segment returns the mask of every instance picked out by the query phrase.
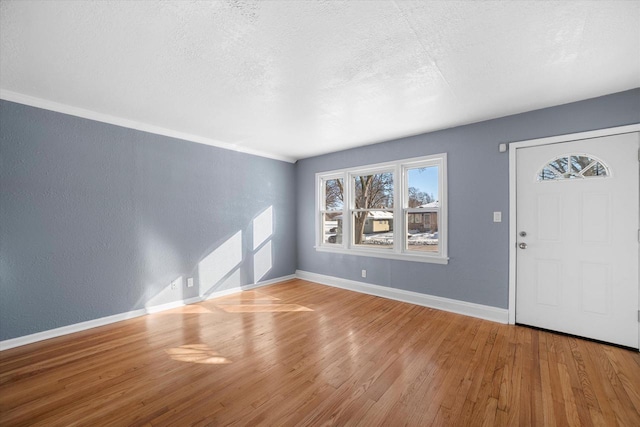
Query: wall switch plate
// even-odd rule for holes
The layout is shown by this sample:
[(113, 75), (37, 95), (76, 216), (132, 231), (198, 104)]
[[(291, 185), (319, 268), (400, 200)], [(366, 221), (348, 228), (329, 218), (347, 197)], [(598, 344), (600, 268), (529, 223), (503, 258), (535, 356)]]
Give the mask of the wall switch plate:
[(497, 222), (495, 223), (501, 222), (502, 218), (502, 213), (499, 211), (495, 211), (497, 212), (493, 212), (493, 222)]
[(507, 151), (508, 147), (506, 143), (503, 143), (499, 144), (499, 152), (501, 152), (502, 153)]
[(187, 287), (190, 288), (194, 286), (194, 282), (193, 277), (189, 277), (188, 279), (187, 277)]
[(365, 278), (367, 277), (367, 273), (365, 269), (363, 269), (361, 273), (361, 275), (364, 279)]

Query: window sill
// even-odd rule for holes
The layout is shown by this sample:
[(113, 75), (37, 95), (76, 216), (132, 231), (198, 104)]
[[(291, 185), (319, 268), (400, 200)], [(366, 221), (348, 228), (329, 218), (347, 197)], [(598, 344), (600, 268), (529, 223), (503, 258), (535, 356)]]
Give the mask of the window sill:
[(352, 249), (348, 249), (340, 247), (315, 246), (316, 251), (321, 252), (335, 253), (339, 254), (372, 257), (417, 262), (440, 264), (444, 265), (448, 264), (449, 258), (447, 257), (441, 257), (420, 255), (416, 255), (405, 253), (399, 253), (390, 251), (384, 252), (380, 250)]

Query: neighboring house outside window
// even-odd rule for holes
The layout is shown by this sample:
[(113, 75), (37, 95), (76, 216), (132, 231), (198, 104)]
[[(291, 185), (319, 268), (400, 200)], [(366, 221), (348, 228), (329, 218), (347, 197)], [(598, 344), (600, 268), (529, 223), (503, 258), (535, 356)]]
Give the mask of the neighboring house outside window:
[(409, 214), (409, 232), (415, 231), (418, 232), (438, 232), (438, 226), (437, 219), (439, 207), (439, 201), (429, 203), (418, 206), (419, 209), (424, 209), (425, 213), (419, 213)]

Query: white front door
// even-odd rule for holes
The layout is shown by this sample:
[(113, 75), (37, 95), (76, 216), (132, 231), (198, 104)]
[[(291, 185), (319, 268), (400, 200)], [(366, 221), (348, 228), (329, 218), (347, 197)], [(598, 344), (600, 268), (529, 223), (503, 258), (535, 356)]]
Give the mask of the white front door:
[(640, 145), (640, 133), (624, 134), (516, 149), (517, 208), (516, 227), (517, 233), (516, 322), (637, 348), (639, 344), (638, 314), (639, 208), (639, 171), (638, 152)]

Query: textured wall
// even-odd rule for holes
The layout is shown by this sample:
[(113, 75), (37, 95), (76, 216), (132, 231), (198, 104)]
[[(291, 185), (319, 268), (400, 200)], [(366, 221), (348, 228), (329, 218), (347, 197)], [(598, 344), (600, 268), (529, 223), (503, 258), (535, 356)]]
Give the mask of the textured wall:
[[(305, 271), (333, 276), (503, 308), (508, 307), (508, 153), (498, 153), (498, 143), (517, 141), (616, 126), (640, 123), (640, 88), (603, 97), (402, 139), (307, 159), (298, 162), (297, 172), (298, 234), (298, 268)], [(328, 170), (438, 153), (448, 152), (449, 240), (449, 265), (440, 265), (318, 252), (314, 250), (314, 185), (315, 173)], [(492, 211), (503, 211), (503, 223), (492, 223)], [(361, 269), (367, 269), (367, 279), (360, 278)]]
[[(0, 341), (75, 323), (191, 297), (216, 290), (294, 273), (296, 265), (295, 216), (295, 165), (96, 122), (0, 100)], [(180, 276), (196, 278), (194, 288), (168, 289), (169, 282)], [(273, 215), (261, 217), (260, 245), (254, 249), (253, 220), (270, 207)], [(256, 276), (253, 259), (259, 251), (260, 276)], [(206, 275), (208, 283), (204, 284), (198, 279), (201, 274)]]
[[(224, 288), (291, 274), (296, 269), (361, 281), (360, 269), (367, 268), (370, 283), (500, 307), (507, 307), (508, 233), (508, 156), (497, 152), (499, 143), (595, 129), (640, 122), (640, 89), (594, 99), (303, 160), (295, 165), (132, 130), (7, 102), (0, 100), (0, 341), (100, 317), (182, 299)], [(315, 172), (441, 152), (449, 153), (450, 264), (440, 265), (321, 253), (314, 251), (314, 176)], [(169, 282), (179, 276), (196, 278), (195, 288), (168, 289)], [(504, 223), (491, 223), (492, 211), (502, 211)], [(200, 283), (200, 275), (207, 276), (207, 284)], [(259, 232), (254, 233), (254, 224), (261, 224)], [(255, 248), (254, 234), (261, 243)]]

